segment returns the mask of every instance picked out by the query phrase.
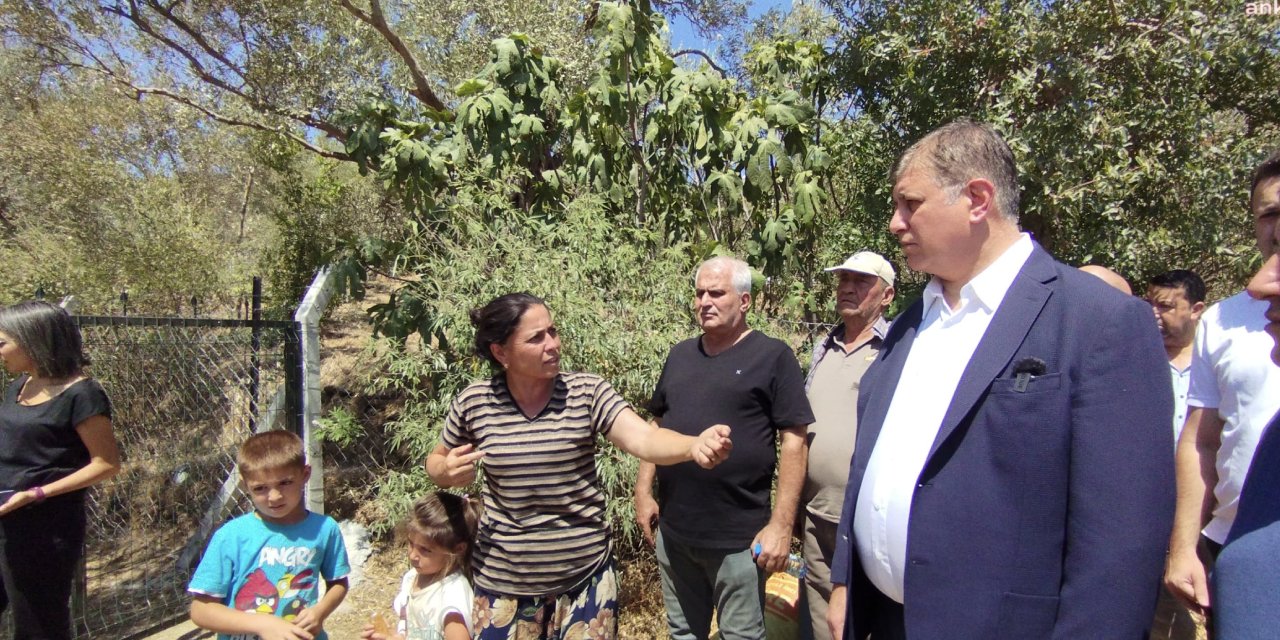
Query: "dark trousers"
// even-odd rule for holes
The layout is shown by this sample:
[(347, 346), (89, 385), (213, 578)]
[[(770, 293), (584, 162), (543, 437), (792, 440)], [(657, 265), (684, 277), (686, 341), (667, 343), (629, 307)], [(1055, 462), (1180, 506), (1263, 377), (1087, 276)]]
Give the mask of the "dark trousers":
[(0, 518), (0, 613), (7, 609), (12, 612), (15, 631), (14, 640), (71, 640), (71, 628), (70, 599), (75, 571), (83, 554), (86, 518), (83, 501), (78, 495), (36, 504), (30, 504)]
[(873, 607), (874, 615), (869, 636), (870, 640), (906, 640), (904, 613), (904, 606), (883, 595), (873, 587), (872, 589), (877, 597)]

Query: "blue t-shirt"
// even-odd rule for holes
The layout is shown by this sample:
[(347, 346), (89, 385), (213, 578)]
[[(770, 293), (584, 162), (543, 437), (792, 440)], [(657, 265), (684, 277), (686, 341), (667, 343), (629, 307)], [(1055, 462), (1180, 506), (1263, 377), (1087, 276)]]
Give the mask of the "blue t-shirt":
[[(310, 512), (299, 524), (279, 525), (265, 522), (254, 512), (235, 518), (221, 527), (213, 536), (188, 586), (188, 592), (220, 599), (227, 606), (235, 610), (274, 615), (290, 621), (304, 608), (318, 603), (320, 580), (331, 581), (346, 577), (350, 570), (342, 536), (336, 522), (327, 516)], [(258, 636), (218, 634), (219, 640), (254, 640)], [(316, 640), (325, 640), (328, 636), (322, 632)]]

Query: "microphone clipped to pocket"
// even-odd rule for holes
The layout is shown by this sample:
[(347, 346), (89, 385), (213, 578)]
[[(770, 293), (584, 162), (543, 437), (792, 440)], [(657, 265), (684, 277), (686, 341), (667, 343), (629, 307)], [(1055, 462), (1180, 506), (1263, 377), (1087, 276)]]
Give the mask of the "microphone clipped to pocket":
[(1033, 357), (1028, 357), (1020, 360), (1014, 365), (1013, 372), (1015, 380), (1014, 389), (1017, 392), (1025, 392), (1032, 378), (1043, 375), (1047, 371), (1047, 366), (1044, 360)]

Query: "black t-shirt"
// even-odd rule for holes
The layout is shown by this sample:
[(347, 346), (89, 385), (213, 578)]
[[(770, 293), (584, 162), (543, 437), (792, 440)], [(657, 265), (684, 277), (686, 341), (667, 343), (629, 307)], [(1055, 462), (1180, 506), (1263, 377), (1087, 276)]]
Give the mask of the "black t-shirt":
[[(47, 402), (31, 406), (18, 404), (17, 397), (28, 376), (21, 376), (8, 387), (0, 407), (0, 490), (24, 490), (44, 485), (69, 475), (89, 463), (90, 455), (75, 429), (77, 425), (96, 415), (111, 416), (110, 402), (103, 388), (94, 379), (85, 379), (75, 383)], [(66, 495), (80, 497), (84, 492), (78, 491)]]
[(769, 521), (771, 485), (777, 461), (776, 430), (813, 423), (813, 417), (804, 389), (804, 376), (794, 354), (786, 344), (754, 330), (729, 349), (712, 357), (702, 351), (700, 337), (682, 341), (671, 349), (649, 407), (665, 427), (694, 436), (716, 423), (732, 427), (733, 452), (725, 462), (708, 471), (691, 462), (657, 467), (658, 499), (661, 510), (660, 525), (663, 535), (683, 544), (703, 548), (744, 549)]

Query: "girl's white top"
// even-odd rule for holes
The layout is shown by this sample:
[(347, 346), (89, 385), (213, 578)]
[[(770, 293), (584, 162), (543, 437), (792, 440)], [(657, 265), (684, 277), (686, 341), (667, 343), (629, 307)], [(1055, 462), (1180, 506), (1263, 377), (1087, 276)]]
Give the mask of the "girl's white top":
[(469, 633), (472, 627), (473, 590), (467, 578), (460, 572), (455, 572), (420, 589), (414, 589), (418, 575), (415, 570), (411, 569), (403, 576), (400, 589), (393, 601), (393, 607), (398, 619), (397, 632), (405, 636), (407, 640), (443, 640), (445, 616), (451, 613), (460, 614)]

